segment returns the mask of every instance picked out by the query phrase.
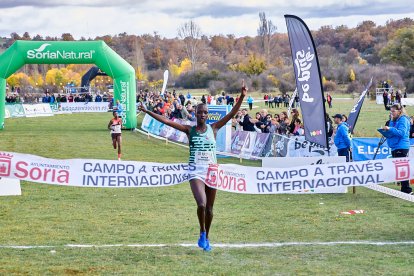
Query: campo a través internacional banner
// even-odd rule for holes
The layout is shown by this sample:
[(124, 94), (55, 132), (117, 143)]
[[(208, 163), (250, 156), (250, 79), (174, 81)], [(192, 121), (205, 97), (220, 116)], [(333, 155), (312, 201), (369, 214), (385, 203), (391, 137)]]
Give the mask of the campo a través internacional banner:
[(305, 133), (306, 140), (328, 148), (328, 139), (326, 131), (327, 124), (325, 117), (325, 111), (324, 98), (316, 48), (310, 32), (305, 23), (298, 17), (291, 15), (285, 15), (293, 62), (296, 80), (296, 85), (299, 96)]
[(95, 159), (52, 159), (39, 156), (9, 152), (0, 152), (0, 177), (15, 179), (47, 184), (77, 187), (114, 188), (165, 187), (183, 183), (194, 177), (200, 178), (209, 186), (216, 189), (233, 193), (252, 194), (274, 194), (298, 192), (303, 192), (307, 190), (334, 187), (361, 186), (386, 183), (414, 178), (414, 158), (387, 159), (364, 161), (353, 163), (338, 163), (309, 165), (286, 168), (271, 168), (242, 166), (233, 164), (210, 164), (202, 165), (161, 163), (130, 161), (99, 160)]

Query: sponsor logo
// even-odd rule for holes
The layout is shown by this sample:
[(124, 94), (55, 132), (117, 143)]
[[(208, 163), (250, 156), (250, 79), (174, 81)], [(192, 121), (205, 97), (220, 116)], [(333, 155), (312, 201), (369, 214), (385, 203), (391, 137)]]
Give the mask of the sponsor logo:
[(129, 82), (127, 81), (122, 81), (121, 79), (120, 83), (121, 91), (120, 95), (121, 99), (120, 100), (120, 104), (122, 105), (123, 111), (121, 114), (122, 122), (124, 124), (126, 124), (126, 119), (127, 115), (125, 111), (127, 111), (127, 106), (129, 90)]
[(81, 59), (92, 59), (95, 52), (95, 50), (91, 50), (82, 52), (69, 51), (63, 50), (58, 50), (52, 51), (47, 49), (47, 48), (52, 45), (48, 43), (43, 43), (39, 48), (30, 50), (27, 51), (27, 58), (30, 59), (70, 59), (74, 60)]
[(308, 48), (308, 52), (304, 53), (306, 52), (304, 50), (298, 51), (296, 53), (296, 57), (294, 61), (297, 71), (297, 78), (298, 82), (303, 83), (299, 86), (301, 87), (303, 91), (302, 100), (304, 102), (310, 103), (314, 101), (314, 98), (310, 97), (309, 95), (310, 85), (306, 82), (308, 82), (311, 76), (311, 71), (310, 71), (314, 57), (315, 55), (310, 52), (310, 48)]
[[(69, 167), (55, 164), (37, 163), (28, 163), (24, 161), (17, 161), (14, 166), (14, 171), (13, 176), (20, 179), (31, 181), (38, 181), (48, 183), (56, 183), (65, 184), (69, 183)], [(0, 153), (0, 177), (9, 177), (11, 174), (12, 165), (12, 161), (13, 155), (5, 153)]]
[(207, 171), (206, 178), (206, 182), (209, 186), (223, 190), (241, 192), (245, 192), (247, 186), (244, 174), (236, 173), (219, 169), (218, 164), (210, 164)]
[(2, 177), (6, 177), (10, 175), (11, 167), (11, 160), (13, 156), (13, 155), (8, 154), (4, 153), (0, 153), (0, 176)]
[(314, 137), (312, 136), (318, 136), (323, 134), (322, 130), (313, 130), (315, 131), (310, 131), (310, 136)]
[(409, 160), (399, 160), (397, 161), (393, 161), (393, 162), (395, 165), (396, 180), (398, 181), (403, 180), (408, 180), (410, 175), (410, 171)]
[(206, 178), (206, 183), (212, 186), (217, 186), (218, 166), (219, 165), (209, 165)]
[(222, 116), (223, 115), (217, 112), (215, 113), (209, 113), (208, 116), (208, 120), (215, 121), (219, 121), (221, 118)]

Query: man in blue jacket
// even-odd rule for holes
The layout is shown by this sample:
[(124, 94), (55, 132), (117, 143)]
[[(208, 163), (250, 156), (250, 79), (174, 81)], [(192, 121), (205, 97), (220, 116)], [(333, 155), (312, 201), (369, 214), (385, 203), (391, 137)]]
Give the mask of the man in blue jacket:
[[(409, 140), (410, 124), (410, 118), (406, 115), (403, 107), (399, 104), (395, 104), (390, 107), (391, 115), (391, 119), (388, 126), (384, 126), (383, 129), (384, 130), (383, 134), (387, 139), (387, 143), (391, 150), (392, 157), (395, 158), (407, 157), (409, 152), (410, 144)], [(413, 194), (412, 189), (409, 184), (408, 180), (404, 181), (401, 181), (401, 192)]]
[(334, 139), (335, 146), (337, 147), (338, 152), (338, 156), (345, 156), (346, 158), (346, 162), (349, 162), (349, 156), (351, 141), (348, 134), (348, 129), (347, 124), (342, 121), (342, 115), (340, 114), (335, 114), (337, 115), (333, 116), (335, 124), (337, 124), (337, 130)]

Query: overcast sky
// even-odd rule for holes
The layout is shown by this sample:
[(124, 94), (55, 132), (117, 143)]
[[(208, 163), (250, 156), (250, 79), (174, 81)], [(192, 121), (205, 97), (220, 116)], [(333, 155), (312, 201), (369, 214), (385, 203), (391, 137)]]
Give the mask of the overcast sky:
[(173, 38), (177, 36), (177, 29), (183, 22), (193, 19), (201, 28), (202, 32), (208, 36), (218, 34), (233, 34), (238, 37), (247, 35), (252, 36), (257, 35), (258, 19), (258, 13), (263, 11), (276, 26), (279, 32), (286, 33), (286, 28), (283, 14), (292, 14), (301, 17), (308, 25), (310, 29), (315, 30), (324, 25), (338, 26), (342, 24), (353, 27), (365, 20), (372, 20), (378, 25), (384, 25), (387, 20), (392, 19), (396, 20), (407, 17), (414, 18), (414, 6), (408, 0), (315, 0), (289, 0), (285, 1), (277, 0), (166, 0), (62, 0), (0, 0), (0, 36), (9, 37), (10, 33), (15, 32), (21, 35), (27, 30), (33, 38), (36, 34), (60, 37), (62, 33), (70, 32), (77, 40), (82, 36), (87, 38), (107, 34), (115, 35), (124, 32), (131, 34), (143, 34), (156, 32), (163, 37)]

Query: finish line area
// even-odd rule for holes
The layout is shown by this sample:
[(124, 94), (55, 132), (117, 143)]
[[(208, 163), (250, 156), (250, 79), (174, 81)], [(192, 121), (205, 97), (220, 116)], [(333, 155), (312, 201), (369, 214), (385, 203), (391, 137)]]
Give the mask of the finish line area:
[[(414, 240), (410, 241), (342, 241), (320, 242), (278, 242), (256, 243), (223, 243), (211, 244), (216, 248), (228, 248), (232, 249), (253, 248), (266, 248), (289, 247), (321, 246), (362, 245), (382, 246), (405, 245), (414, 246)], [(100, 245), (86, 244), (77, 244), (55, 245), (0, 245), (0, 249), (48, 249), (71, 248), (97, 249), (106, 248), (162, 248), (173, 247), (194, 248), (198, 248), (197, 244), (183, 243), (179, 243), (175, 244), (104, 244)]]

